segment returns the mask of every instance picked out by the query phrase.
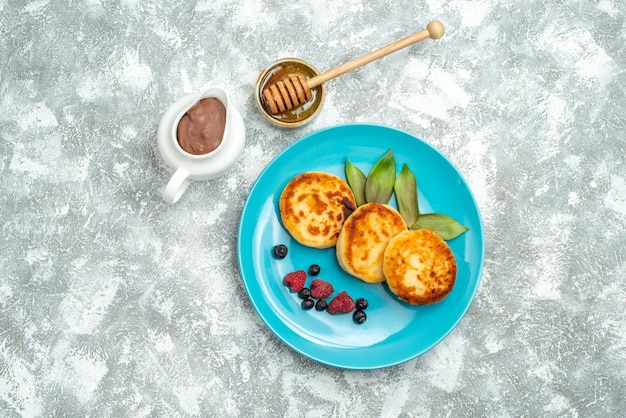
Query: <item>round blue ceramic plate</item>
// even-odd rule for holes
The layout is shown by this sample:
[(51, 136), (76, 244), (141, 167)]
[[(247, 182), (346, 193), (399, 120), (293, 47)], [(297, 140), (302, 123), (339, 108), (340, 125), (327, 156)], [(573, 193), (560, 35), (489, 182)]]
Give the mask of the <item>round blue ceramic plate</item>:
[[(330, 366), (351, 369), (374, 369), (395, 365), (420, 355), (441, 341), (456, 325), (469, 307), (479, 284), (484, 258), (483, 231), (478, 208), (470, 190), (460, 174), (442, 154), (416, 137), (402, 131), (383, 126), (364, 124), (350, 124), (330, 128), (308, 135), (287, 148), (268, 165), (253, 186), (242, 212), (238, 240), (238, 255), (240, 271), (245, 288), (256, 311), (272, 332), (292, 349), (311, 359)], [(334, 248), (320, 250), (303, 246), (293, 240), (282, 226), (278, 210), (279, 195), (290, 179), (302, 172), (314, 170), (332, 173), (345, 179), (345, 162), (347, 158), (367, 175), (372, 166), (390, 147), (394, 152), (398, 173), (405, 162), (417, 178), (420, 213), (440, 212), (451, 216), (471, 230), (448, 242), (455, 255), (458, 267), (457, 280), (451, 293), (441, 302), (426, 306), (412, 306), (398, 300), (384, 284), (367, 284), (346, 274), (337, 263)], [(346, 290), (353, 298), (364, 297), (369, 301), (366, 323), (358, 325), (353, 322), (352, 315), (332, 315), (314, 310), (301, 310), (299, 297), (283, 285), (282, 280), (287, 273), (299, 269), (306, 270), (313, 262), (322, 266), (319, 277), (331, 282), (337, 291)], [(272, 246), (285, 243), (289, 250), (287, 258), (277, 259), (272, 256)], [(389, 203), (397, 208), (395, 197)]]

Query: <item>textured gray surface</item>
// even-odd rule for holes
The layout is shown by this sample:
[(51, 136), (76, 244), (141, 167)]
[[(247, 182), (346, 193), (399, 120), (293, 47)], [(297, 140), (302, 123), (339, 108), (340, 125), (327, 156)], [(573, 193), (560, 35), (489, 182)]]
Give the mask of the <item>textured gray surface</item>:
[[(0, 1), (0, 151), (2, 175), (0, 179), (0, 407), (1, 416), (464, 416), (622, 416), (626, 408), (626, 72), (625, 2), (619, 0), (539, 1), (290, 1), (99, 1)], [(419, 358), (388, 369), (358, 372), (327, 368), (295, 354), (270, 333), (252, 309), (242, 286), (237, 267), (236, 238), (240, 213), (250, 187), (266, 164), (289, 144), (317, 129), (358, 120), (402, 128), (440, 149), (464, 174), (479, 203), (485, 227), (486, 258), (482, 284), (465, 318), (443, 342)], [(177, 205), (166, 205), (159, 195), (169, 175), (156, 150), (156, 130), (161, 116), (172, 102), (209, 81), (226, 86), (247, 124), (246, 149), (236, 167), (220, 180), (193, 184)], [(273, 60), (289, 56), (304, 58), (324, 70), (423, 28), (431, 18), (443, 21), (448, 32), (439, 42), (427, 41), (330, 82), (324, 110), (314, 122), (294, 132), (269, 127), (257, 112), (251, 95), (258, 73)]]

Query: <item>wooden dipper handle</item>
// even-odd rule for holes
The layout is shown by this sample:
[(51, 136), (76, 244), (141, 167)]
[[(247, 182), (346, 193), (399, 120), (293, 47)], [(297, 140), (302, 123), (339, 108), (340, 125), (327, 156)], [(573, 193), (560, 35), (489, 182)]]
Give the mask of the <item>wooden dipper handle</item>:
[(397, 51), (418, 42), (428, 38), (435, 40), (441, 38), (445, 31), (443, 24), (439, 21), (433, 21), (428, 24), (426, 28), (414, 34), (399, 40), (379, 49), (336, 67), (314, 77), (309, 79), (307, 83), (309, 88), (313, 88), (329, 80)]
[(435, 39), (441, 38), (445, 31), (443, 24), (438, 21), (432, 21), (427, 25), (426, 29), (390, 44), (311, 78), (307, 80), (302, 74), (290, 75), (266, 87), (262, 93), (266, 109), (272, 114), (283, 112), (304, 104), (310, 100), (312, 96), (311, 89), (322, 84), (327, 81), (413, 44), (428, 38)]

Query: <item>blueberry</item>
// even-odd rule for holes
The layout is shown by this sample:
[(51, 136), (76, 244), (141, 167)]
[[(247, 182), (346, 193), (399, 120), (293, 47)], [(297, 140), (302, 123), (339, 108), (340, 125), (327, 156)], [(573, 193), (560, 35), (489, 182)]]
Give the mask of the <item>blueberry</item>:
[(368, 306), (368, 301), (364, 298), (358, 298), (355, 302), (356, 309), (363, 310), (365, 310)]
[(310, 298), (307, 298), (301, 302), (301, 305), (302, 309), (307, 310), (312, 309), (315, 304), (314, 300)]
[(327, 301), (324, 299), (318, 299), (315, 305), (316, 310), (319, 311), (323, 311), (327, 309), (328, 305)]
[(311, 297), (311, 294), (310, 289), (309, 289), (305, 287), (298, 292), (298, 297), (302, 299), (307, 299)]
[(354, 312), (353, 317), (353, 319), (355, 323), (360, 324), (364, 323), (366, 321), (367, 317), (367, 315), (362, 310), (358, 309)]
[(282, 244), (280, 244), (273, 247), (273, 253), (275, 257), (281, 259), (285, 258), (288, 252), (288, 250), (286, 246)]
[(313, 276), (317, 276), (320, 272), (320, 266), (317, 264), (312, 264), (309, 268), (308, 273)]

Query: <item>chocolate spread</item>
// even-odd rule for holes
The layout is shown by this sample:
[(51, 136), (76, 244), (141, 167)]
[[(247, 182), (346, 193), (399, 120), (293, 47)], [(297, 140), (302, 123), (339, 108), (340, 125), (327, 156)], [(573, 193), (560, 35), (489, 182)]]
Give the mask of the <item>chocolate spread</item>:
[(182, 149), (191, 154), (199, 155), (208, 153), (216, 149), (220, 144), (223, 138), (226, 122), (226, 110), (222, 102), (214, 98), (207, 98), (201, 100), (192, 107), (180, 120), (177, 130), (177, 135), (178, 141)]

